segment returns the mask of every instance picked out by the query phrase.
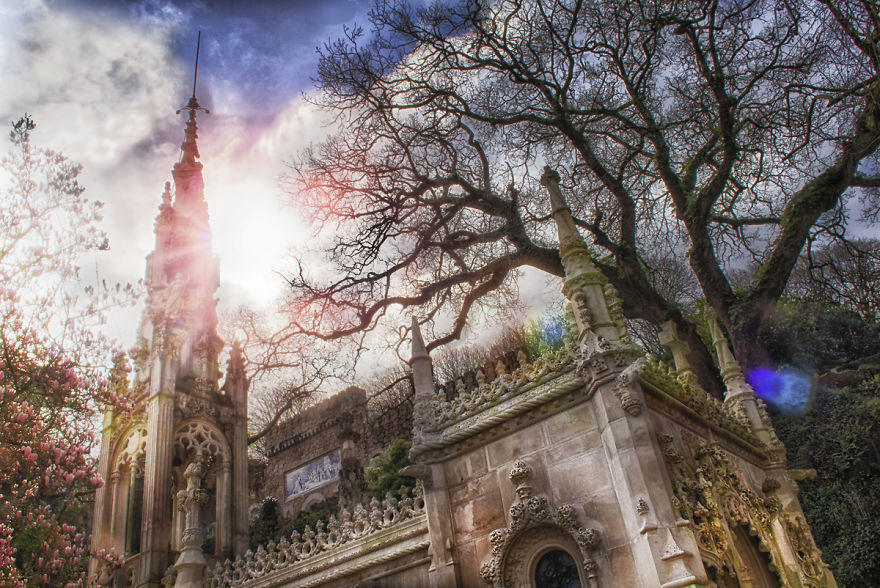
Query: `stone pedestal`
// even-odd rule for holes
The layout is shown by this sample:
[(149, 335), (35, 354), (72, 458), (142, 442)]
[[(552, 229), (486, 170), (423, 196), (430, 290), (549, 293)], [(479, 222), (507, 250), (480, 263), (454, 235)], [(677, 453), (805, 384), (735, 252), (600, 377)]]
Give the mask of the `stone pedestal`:
[(201, 479), (204, 472), (203, 457), (199, 453), (191, 464), (190, 463), (185, 472), (187, 488), (178, 492), (178, 501), (180, 505), (180, 509), (186, 513), (186, 525), (181, 553), (174, 567), (177, 575), (174, 588), (196, 588), (204, 585), (204, 570), (207, 564), (201, 547), (203, 536), (199, 514), (200, 505), (206, 500), (207, 496), (205, 490), (201, 488)]

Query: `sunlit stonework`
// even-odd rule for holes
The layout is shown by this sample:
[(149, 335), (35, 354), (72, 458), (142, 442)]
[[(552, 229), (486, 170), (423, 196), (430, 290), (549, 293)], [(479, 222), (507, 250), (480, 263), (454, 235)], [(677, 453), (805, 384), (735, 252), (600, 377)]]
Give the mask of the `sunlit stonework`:
[[(157, 586), (171, 573), (176, 586), (203, 586), (204, 570), (209, 561), (245, 554), (248, 540), (247, 498), (247, 388), (240, 353), (234, 346), (222, 384), (218, 358), (224, 344), (217, 334), (216, 291), (219, 284), (218, 262), (212, 251), (207, 205), (203, 192), (202, 165), (198, 160), (196, 113), (200, 108), (194, 95), (187, 107), (188, 117), (180, 160), (173, 166), (174, 191), (166, 184), (155, 226), (155, 248), (147, 259), (146, 278), (148, 297), (140, 328), (134, 382), (135, 405), (131, 413), (105, 415), (99, 468), (107, 484), (96, 492), (93, 547), (126, 555), (123, 568), (114, 573), (92, 566), (91, 576), (98, 585)], [(213, 549), (206, 553), (204, 547), (206, 538), (212, 538)]]
[[(686, 345), (667, 324), (662, 339), (673, 351), (674, 367), (645, 356), (630, 341), (616, 292), (598, 271), (578, 233), (552, 170), (542, 178), (552, 203), (566, 275), (564, 288), (577, 329), (575, 340), (561, 350), (529, 362), (524, 354), (498, 358), (467, 377), (441, 388), (434, 380), (431, 358), (414, 319), (410, 365), (415, 395), (386, 421), (370, 423), (363, 390), (354, 388), (307, 411), (267, 435), (269, 462), (261, 496), (248, 497), (246, 450), (247, 387), (240, 354), (235, 347), (222, 385), (217, 361), (222, 344), (216, 333), (217, 264), (212, 254), (196, 141), (196, 101), (192, 99), (181, 161), (174, 168), (175, 192), (166, 189), (156, 224), (156, 248), (147, 261), (149, 295), (134, 386), (139, 398), (132, 414), (106, 416), (101, 458), (102, 474), (110, 481), (96, 498), (94, 545), (127, 554), (122, 571), (91, 570), (97, 584), (123, 586), (484, 586), (505, 587), (540, 586), (539, 578), (564, 576), (570, 584), (588, 587), (777, 586), (837, 586), (813, 540), (785, 465), (785, 452), (760, 401), (744, 379), (713, 316), (708, 319), (727, 392), (723, 403), (701, 390), (686, 359)], [(419, 479), (414, 493), (368, 499), (360, 481), (364, 456), (387, 442), (395, 431), (413, 440), (407, 474)], [(288, 515), (338, 494), (340, 512), (276, 542), (248, 548), (248, 508), (273, 495)]]

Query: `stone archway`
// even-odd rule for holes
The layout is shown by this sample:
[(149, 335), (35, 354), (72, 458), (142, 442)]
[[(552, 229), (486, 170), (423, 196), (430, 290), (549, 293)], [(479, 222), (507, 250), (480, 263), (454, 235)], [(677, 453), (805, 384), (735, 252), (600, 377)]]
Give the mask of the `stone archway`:
[(539, 566), (544, 574), (548, 563), (553, 564), (545, 558), (554, 554), (562, 554), (570, 560), (573, 568), (574, 583), (566, 582), (557, 584), (561, 588), (581, 588), (589, 585), (583, 566), (577, 563), (581, 558), (579, 549), (573, 538), (561, 528), (549, 525), (540, 525), (523, 530), (510, 546), (502, 565), (503, 586), (518, 587), (545, 588), (549, 584), (537, 580)]
[(732, 538), (733, 547), (741, 564), (738, 576), (740, 581), (756, 588), (777, 588), (781, 585), (778, 576), (773, 570), (773, 566), (767, 549), (762, 546), (757, 537), (752, 535), (744, 525), (736, 525), (730, 529)]
[(498, 588), (506, 587), (535, 586), (535, 572), (542, 556), (552, 551), (559, 550), (569, 555), (577, 564), (578, 581), (582, 587), (596, 588), (598, 567), (593, 555), (599, 544), (599, 534), (593, 529), (579, 526), (574, 508), (568, 504), (558, 508), (551, 504), (546, 497), (532, 494), (532, 488), (529, 484), (533, 473), (531, 467), (523, 461), (516, 461), (509, 473), (509, 478), (516, 487), (516, 500), (509, 509), (507, 527), (490, 532), (491, 555), (481, 564), (481, 575), (485, 581)]
[(176, 551), (181, 548), (185, 529), (185, 517), (181, 508), (181, 499), (180, 490), (186, 489), (185, 473), (190, 464), (199, 457), (203, 462), (202, 469), (201, 484), (208, 497), (201, 520), (205, 527), (210, 526), (215, 530), (213, 555), (231, 555), (232, 541), (232, 499), (231, 452), (224, 435), (212, 424), (200, 419), (189, 419), (181, 423), (177, 428), (174, 438), (174, 466), (172, 474), (173, 483), (176, 491), (172, 493), (173, 506), (171, 548)]
[(102, 540), (105, 547), (109, 546), (117, 548), (120, 553), (135, 554), (140, 551), (140, 535), (144, 478), (144, 468), (147, 434), (146, 425), (142, 422), (136, 422), (129, 425), (117, 438), (110, 460), (110, 478), (106, 496), (107, 504), (104, 513)]
[(571, 554), (559, 549), (552, 549), (542, 554), (536, 559), (534, 571), (529, 575), (534, 581), (534, 586), (542, 588), (581, 588), (583, 584), (578, 566)]

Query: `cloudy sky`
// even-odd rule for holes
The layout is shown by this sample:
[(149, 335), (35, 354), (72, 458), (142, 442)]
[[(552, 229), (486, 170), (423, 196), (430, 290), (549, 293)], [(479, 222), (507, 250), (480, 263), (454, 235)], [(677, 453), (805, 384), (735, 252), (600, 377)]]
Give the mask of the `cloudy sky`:
[[(221, 307), (269, 304), (284, 287), (278, 272), (289, 266), (289, 248), (305, 241), (309, 228), (294, 208), (287, 206), (277, 182), (287, 159), (327, 132), (320, 114), (306, 101), (317, 66), (316, 47), (342, 34), (343, 28), (363, 21), (370, 4), (368, 0), (276, 1), (261, 2), (169, 0), (25, 0), (0, 3), (0, 120), (12, 122), (28, 111), (37, 123), (34, 143), (58, 149), (85, 166), (81, 178), (90, 198), (105, 201), (105, 226), (111, 241), (110, 255), (85, 261), (84, 267), (110, 282), (137, 280), (143, 276), (144, 258), (153, 246), (152, 227), (164, 182), (168, 180), (183, 137), (183, 117), (174, 114), (191, 95), (196, 32), (203, 32), (197, 97), (212, 113), (200, 116), (200, 144), (216, 250), (221, 260)], [(118, 316), (114, 321), (113, 334), (124, 341), (133, 341), (137, 312)]]

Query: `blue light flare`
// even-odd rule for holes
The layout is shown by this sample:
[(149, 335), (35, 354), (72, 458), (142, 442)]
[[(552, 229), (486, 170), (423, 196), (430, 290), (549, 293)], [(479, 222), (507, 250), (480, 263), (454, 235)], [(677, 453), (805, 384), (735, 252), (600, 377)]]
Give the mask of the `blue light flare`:
[(562, 344), (565, 331), (565, 327), (564, 318), (552, 316), (547, 316), (541, 322), (540, 327), (542, 338), (548, 343), (551, 348), (555, 348)]
[(786, 413), (802, 414), (805, 410), (811, 395), (812, 383), (811, 377), (805, 373), (794, 369), (788, 368), (777, 370), (761, 367), (751, 371), (748, 376), (748, 381), (759, 397), (775, 408)]

